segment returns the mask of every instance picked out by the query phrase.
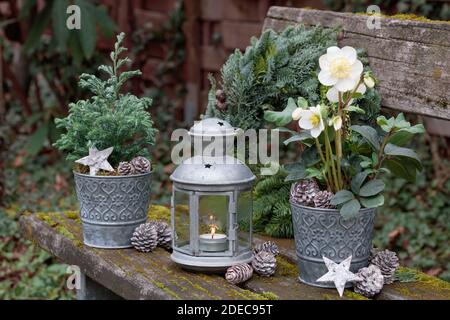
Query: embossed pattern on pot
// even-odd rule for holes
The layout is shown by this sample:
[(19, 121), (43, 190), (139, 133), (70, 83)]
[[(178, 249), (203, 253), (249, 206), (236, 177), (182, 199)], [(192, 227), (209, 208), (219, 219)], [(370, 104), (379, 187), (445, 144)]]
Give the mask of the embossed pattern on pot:
[(338, 210), (328, 209), (322, 209), (307, 207), (291, 203), (292, 215), (297, 256), (299, 257), (300, 281), (317, 286), (333, 287), (326, 284), (316, 282), (317, 278), (326, 273), (326, 268), (322, 258), (324, 256), (338, 263), (351, 255), (353, 256), (351, 267), (352, 271), (356, 272), (361, 268), (367, 266), (368, 260), (372, 246), (372, 236), (374, 224), (375, 213), (375, 209), (362, 209), (356, 217), (349, 219), (344, 219), (340, 214)]
[(83, 223), (83, 230), (85, 238), (85, 244), (91, 246), (105, 248), (131, 247), (130, 239), (133, 231), (138, 225), (146, 220), (146, 216), (150, 201), (151, 177), (151, 173), (128, 176), (90, 176), (81, 174), (74, 172), (77, 196), (80, 203), (80, 216)]

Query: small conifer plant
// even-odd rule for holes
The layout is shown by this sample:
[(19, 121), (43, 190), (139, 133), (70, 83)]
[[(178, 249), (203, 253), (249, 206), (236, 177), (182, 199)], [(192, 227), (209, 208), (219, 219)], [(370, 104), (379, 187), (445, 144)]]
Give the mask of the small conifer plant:
[(149, 158), (149, 146), (154, 144), (155, 135), (157, 130), (153, 128), (153, 122), (147, 108), (151, 106), (152, 100), (148, 98), (139, 98), (129, 93), (121, 94), (121, 88), (131, 77), (142, 75), (139, 70), (121, 72), (120, 69), (131, 61), (128, 57), (120, 58), (121, 54), (128, 49), (121, 46), (126, 34), (122, 33), (117, 36), (114, 51), (109, 55), (113, 65), (101, 65), (98, 69), (108, 75), (107, 79), (103, 80), (94, 75), (88, 74), (81, 74), (79, 83), (80, 87), (88, 89), (93, 95), (88, 99), (69, 104), (69, 115), (65, 118), (56, 120), (57, 127), (65, 131), (54, 145), (60, 150), (67, 153), (67, 160), (72, 161), (88, 155), (90, 147), (95, 147), (99, 150), (114, 147), (113, 151), (108, 160), (115, 169), (123, 161), (129, 161), (138, 156)]

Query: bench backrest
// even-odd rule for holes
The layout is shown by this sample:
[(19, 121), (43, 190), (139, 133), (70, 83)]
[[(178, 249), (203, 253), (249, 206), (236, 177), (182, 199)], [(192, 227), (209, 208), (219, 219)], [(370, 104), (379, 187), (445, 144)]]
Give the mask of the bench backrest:
[(325, 27), (331, 27), (342, 26), (343, 32), (339, 39), (339, 46), (348, 45), (363, 48), (367, 51), (371, 67), (379, 81), (378, 89), (382, 97), (382, 103), (384, 107), (445, 119), (450, 119), (450, 22), (432, 22), (425, 20), (408, 20), (384, 17), (380, 18), (380, 29), (370, 29), (367, 24), (369, 16), (367, 15), (282, 7), (271, 7), (268, 12), (264, 24), (263, 30), (270, 29), (279, 31), (290, 25), (301, 23), (307, 26), (321, 25)]

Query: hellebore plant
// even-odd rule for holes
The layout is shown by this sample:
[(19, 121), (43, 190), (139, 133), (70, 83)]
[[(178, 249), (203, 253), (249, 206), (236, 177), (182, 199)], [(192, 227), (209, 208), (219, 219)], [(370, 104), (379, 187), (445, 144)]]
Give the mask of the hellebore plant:
[(411, 126), (402, 113), (389, 119), (381, 115), (377, 119), (378, 128), (365, 124), (352, 124), (352, 113), (364, 114), (365, 110), (359, 107), (356, 101), (369, 90), (374, 90), (376, 81), (370, 71), (364, 72), (362, 63), (358, 59), (356, 49), (346, 46), (341, 49), (337, 47), (331, 47), (319, 59), (320, 71), (317, 76), (326, 93), (322, 103), (316, 106), (308, 106), (308, 102), (301, 97), (296, 100), (290, 98), (286, 107), (282, 112), (266, 111), (265, 119), (282, 127), (295, 119), (302, 130), (297, 132), (284, 128), (281, 129), (291, 133), (292, 137), (285, 141), (285, 144), (296, 141), (303, 143), (303, 151), (299, 162), (288, 166), (289, 175), (287, 179), (291, 180), (315, 178), (329, 191), (334, 193), (331, 203), (339, 208), (342, 215), (348, 217), (356, 215), (362, 207), (372, 208), (384, 205), (384, 197), (382, 193), (386, 184), (379, 178), (382, 173), (392, 174), (414, 182), (418, 171), (422, 170), (420, 159), (414, 151), (405, 147), (411, 140), (414, 134), (423, 133), (425, 128), (420, 124)]

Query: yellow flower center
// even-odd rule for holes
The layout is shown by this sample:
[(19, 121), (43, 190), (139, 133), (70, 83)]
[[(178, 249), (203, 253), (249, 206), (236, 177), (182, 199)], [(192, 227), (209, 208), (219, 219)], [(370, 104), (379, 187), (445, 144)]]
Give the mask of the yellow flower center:
[(319, 115), (315, 114), (313, 114), (310, 118), (309, 120), (310, 122), (313, 126), (313, 127), (317, 127), (318, 126), (320, 122), (320, 118)]
[(348, 60), (349, 59), (347, 59), (343, 57), (338, 57), (340, 58), (335, 58), (330, 64), (330, 72), (333, 77), (341, 79), (342, 78), (346, 78), (350, 76), (351, 66)]

